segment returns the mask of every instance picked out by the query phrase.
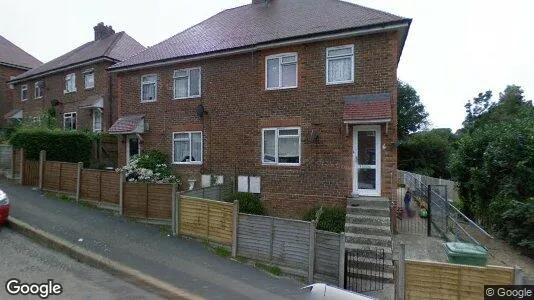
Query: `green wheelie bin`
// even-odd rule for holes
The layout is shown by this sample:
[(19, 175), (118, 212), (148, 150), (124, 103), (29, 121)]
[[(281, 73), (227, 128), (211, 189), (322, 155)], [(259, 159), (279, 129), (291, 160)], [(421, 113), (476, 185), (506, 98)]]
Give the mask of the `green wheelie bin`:
[(469, 243), (457, 242), (449, 242), (444, 244), (447, 254), (449, 263), (460, 264), (478, 266), (484, 266), (487, 264), (488, 252), (484, 247), (477, 245)]

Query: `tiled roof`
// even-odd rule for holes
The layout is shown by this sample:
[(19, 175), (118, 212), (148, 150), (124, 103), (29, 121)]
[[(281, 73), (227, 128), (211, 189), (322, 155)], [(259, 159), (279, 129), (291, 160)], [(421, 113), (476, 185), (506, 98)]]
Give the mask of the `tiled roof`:
[(37, 59), (20, 48), (12, 43), (4, 37), (0, 35), (0, 64), (5, 64), (17, 67), (24, 69), (31, 69), (42, 65), (42, 62)]
[(391, 119), (392, 115), (391, 104), (390, 100), (392, 95), (388, 93), (383, 94), (361, 95), (349, 96), (345, 97), (345, 101), (343, 115), (343, 121), (358, 121), (381, 120)]
[(9, 113), (4, 114), (4, 119), (19, 118), (19, 115), (21, 119), (22, 117), (22, 109), (16, 108), (15, 108), (8, 112)]
[(290, 40), (294, 38), (325, 34), (389, 24), (409, 23), (410, 20), (384, 12), (337, 0), (270, 0), (265, 4), (251, 4), (226, 10), (160, 43), (153, 46), (122, 62), (115, 64), (111, 69), (121, 68), (154, 62), (199, 55), (232, 49), (252, 46), (277, 41)]
[(108, 133), (113, 134), (125, 134), (134, 132), (140, 123), (144, 121), (144, 115), (128, 115), (120, 118), (109, 128)]
[(145, 49), (146, 48), (124, 32), (119, 32), (103, 39), (89, 42), (73, 50), (38, 67), (28, 71), (16, 77), (14, 80), (18, 80), (49, 72), (80, 63), (100, 58), (108, 58), (117, 61), (121, 61)]
[(98, 95), (92, 95), (88, 97), (84, 100), (80, 102), (79, 101), (78, 107), (81, 108), (103, 108), (103, 104), (104, 100), (103, 101), (103, 97), (104, 96), (96, 94)]

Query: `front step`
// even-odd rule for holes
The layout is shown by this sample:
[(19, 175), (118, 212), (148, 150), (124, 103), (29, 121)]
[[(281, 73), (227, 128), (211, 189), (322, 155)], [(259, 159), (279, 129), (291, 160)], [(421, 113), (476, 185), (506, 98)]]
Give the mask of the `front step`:
[(346, 261), (347, 267), (355, 269), (362, 270), (361, 272), (370, 274), (374, 273), (378, 274), (381, 270), (384, 273), (393, 273), (394, 269), (393, 262), (392, 260), (384, 259), (382, 264), (382, 260), (375, 260), (375, 258), (362, 257), (356, 260), (356, 258), (350, 259)]
[(353, 224), (373, 225), (378, 226), (390, 226), (390, 218), (388, 217), (373, 216), (363, 215), (347, 214), (346, 217), (346, 222)]
[(384, 251), (384, 260), (392, 260), (392, 251), (390, 247), (385, 247), (369, 245), (364, 245), (345, 242), (345, 245), (346, 251), (354, 250), (358, 251), (358, 255), (362, 257), (371, 258), (376, 258), (377, 256), (378, 251), (376, 250), (380, 250), (383, 249)]
[(358, 197), (352, 197), (348, 198), (347, 203), (348, 201), (348, 206), (356, 207), (360, 206), (367, 207), (384, 208), (388, 208), (388, 210), (390, 205), (388, 199), (383, 197), (365, 197), (362, 196)]
[(347, 232), (345, 235), (345, 241), (349, 243), (355, 244), (368, 245), (386, 247), (392, 247), (392, 238), (389, 236), (370, 235), (364, 234), (360, 234)]
[(390, 216), (390, 212), (389, 207), (387, 208), (375, 207), (357, 206), (353, 206), (349, 205), (348, 207), (347, 205), (347, 214), (366, 215), (373, 216), (388, 217)]
[(360, 224), (353, 224), (347, 223), (345, 226), (345, 232), (348, 233), (362, 234), (369, 235), (390, 236), (391, 236), (391, 233), (390, 226), (379, 226)]

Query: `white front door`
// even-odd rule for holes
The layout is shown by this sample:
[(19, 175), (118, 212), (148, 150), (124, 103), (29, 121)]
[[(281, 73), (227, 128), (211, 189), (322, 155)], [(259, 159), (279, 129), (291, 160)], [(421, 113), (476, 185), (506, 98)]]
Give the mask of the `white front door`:
[(379, 125), (362, 125), (360, 126), (354, 126), (353, 135), (353, 195), (380, 196), (381, 186), (381, 131)]

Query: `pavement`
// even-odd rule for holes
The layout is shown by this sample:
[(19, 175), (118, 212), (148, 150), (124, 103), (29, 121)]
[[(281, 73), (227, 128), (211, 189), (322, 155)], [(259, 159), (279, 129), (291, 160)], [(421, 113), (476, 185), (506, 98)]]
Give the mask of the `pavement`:
[(43, 283), (50, 279), (62, 285), (63, 291), (59, 296), (51, 296), (51, 299), (100, 299), (104, 300), (111, 299), (163, 299), (149, 291), (142, 289), (131, 283), (113, 276), (108, 273), (79, 262), (63, 254), (51, 250), (36, 243), (22, 235), (16, 233), (10, 229), (5, 227), (0, 229), (0, 264), (2, 268), (0, 275), (0, 299), (37, 299), (37, 296), (13, 296), (8, 294), (4, 286), (9, 279), (16, 278), (25, 283)]
[(209, 299), (303, 299), (306, 295), (299, 289), (303, 285), (295, 280), (273, 276), (251, 266), (217, 256), (198, 241), (184, 238), (169, 236), (166, 230), (161, 227), (141, 223), (119, 216), (115, 213), (78, 205), (74, 203), (46, 197), (42, 192), (26, 187), (11, 184), (5, 181), (0, 181), (0, 188), (6, 192), (11, 200), (11, 216), (85, 249), (156, 278), (193, 294)]

